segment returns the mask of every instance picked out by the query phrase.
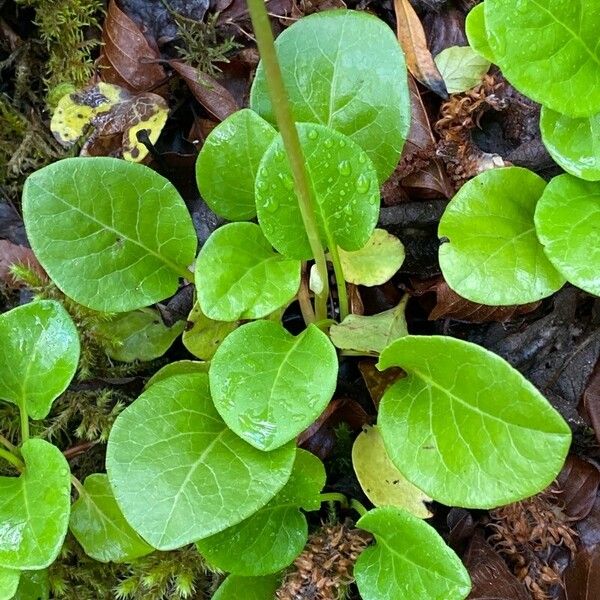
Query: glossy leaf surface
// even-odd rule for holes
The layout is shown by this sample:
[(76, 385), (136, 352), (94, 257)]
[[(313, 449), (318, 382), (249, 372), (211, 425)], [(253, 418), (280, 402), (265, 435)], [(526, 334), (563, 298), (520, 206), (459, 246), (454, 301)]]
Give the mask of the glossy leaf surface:
[(398, 380), (385, 392), (379, 408), (378, 425), (390, 458), (407, 479), (435, 500), (450, 506), (473, 508), (492, 508), (532, 496), (550, 484), (561, 469), (570, 444), (571, 432), (564, 420), (532, 384), (500, 357), (474, 344), (449, 337), (435, 336), (407, 336), (391, 344), (380, 356), (379, 368), (401, 367), (408, 376)]
[(11, 600), (14, 596), (18, 587), (20, 578), (20, 571), (12, 569), (0, 568), (0, 600)]
[[(405, 60), (397, 40), (391, 29), (380, 20), (364, 12), (336, 10), (314, 14), (298, 21), (277, 37), (276, 46), (284, 80), (296, 121), (326, 125), (343, 133), (364, 149), (376, 167), (380, 182), (384, 181), (395, 168), (408, 132), (410, 120), (410, 105)], [(251, 107), (270, 122), (275, 120), (267, 91), (265, 71), (261, 63), (256, 74), (251, 94)]]
[(354, 573), (361, 596), (364, 600), (462, 600), (468, 595), (471, 587), (468, 573), (458, 557), (430, 525), (402, 510), (391, 506), (371, 510), (357, 522), (357, 526), (373, 534), (377, 543), (362, 552), (354, 568)]
[(144, 307), (168, 297), (176, 291), (179, 279), (194, 260), (197, 240), (190, 215), (181, 197), (170, 182), (146, 166), (106, 157), (64, 159), (38, 170), (26, 180), (23, 195), (23, 213), (28, 237), (37, 258), (53, 280), (64, 293), (79, 303), (96, 310), (108, 312), (123, 312)]
[(225, 337), (239, 326), (239, 322), (216, 321), (207, 317), (196, 302), (188, 317), (188, 322), (192, 323), (192, 327), (187, 329), (183, 334), (182, 339), (183, 343), (190, 353), (203, 360), (211, 360), (218, 347)]
[(0, 477), (0, 521), (2, 525), (0, 539), (0, 567), (12, 569), (43, 569), (53, 562), (61, 549), (68, 525), (70, 506), (70, 472), (68, 464), (60, 450), (51, 444), (40, 439), (30, 439), (23, 444), (21, 451), (25, 465), (24, 472), (18, 477)]
[[(299, 123), (297, 127), (315, 197), (315, 210), (321, 241), (325, 248), (336, 244), (346, 250), (359, 250), (367, 243), (373, 232), (378, 219), (380, 199), (376, 173), (370, 160), (352, 140), (325, 126)], [(279, 135), (263, 156), (256, 182), (256, 193), (258, 220), (263, 232), (274, 248), (287, 257), (306, 260), (313, 257), (307, 236), (302, 225), (302, 218), (295, 193), (291, 170), (284, 151), (282, 139)]]
[[(247, 320), (262, 318), (290, 302), (297, 292), (300, 284), (300, 261), (286, 258), (274, 252), (269, 242), (263, 234), (259, 226), (253, 223), (231, 223), (220, 228), (213, 233), (200, 251), (196, 264), (196, 279), (198, 300), (204, 314), (211, 319), (223, 321)], [(299, 223), (295, 227), (302, 229)]]
[(400, 240), (383, 229), (375, 229), (371, 237), (361, 249), (351, 252), (340, 249), (339, 253), (345, 280), (358, 285), (373, 286), (383, 284), (393, 277), (400, 268), (404, 262), (405, 254), (404, 246)]
[(272, 499), (289, 478), (295, 455), (293, 444), (269, 453), (261, 452), (245, 442), (227, 428), (215, 409), (210, 397), (207, 374), (175, 375), (154, 384), (120, 414), (112, 428), (108, 444), (106, 461), (109, 480), (119, 506), (128, 522), (153, 547), (163, 550), (173, 549), (223, 530), (245, 519)]
[(376, 506), (394, 506), (403, 509), (420, 518), (428, 518), (432, 515), (423, 502), (432, 501), (429, 497), (407, 480), (391, 461), (384, 446), (383, 440), (377, 426), (366, 428), (357, 436), (352, 448), (352, 459), (353, 467), (362, 489), (371, 502)]
[(600, 112), (600, 47), (598, 43), (598, 24), (600, 20), (600, 5), (593, 0), (574, 3), (558, 0), (485, 0), (484, 7), (488, 39), (497, 63), (510, 83), (530, 98), (559, 112), (573, 117), (590, 116)]
[(84, 486), (85, 491), (72, 505), (69, 528), (83, 548), (87, 555), (101, 562), (128, 562), (152, 552), (153, 548), (146, 543), (131, 527), (126, 521), (115, 500), (106, 474), (92, 474), (85, 479)]
[(212, 210), (226, 219), (234, 221), (251, 219), (256, 216), (256, 210), (254, 192), (254, 183), (259, 164), (264, 153), (275, 137), (277, 131), (255, 112), (247, 108), (234, 113), (213, 129), (204, 142), (196, 164), (196, 174), (198, 186), (203, 198)]
[(243, 595), (244, 600), (274, 600), (276, 591), (279, 587), (281, 579), (281, 575), (273, 575), (261, 577), (247, 577), (235, 575), (229, 575), (215, 593), (212, 600), (238, 600)]
[(0, 399), (8, 401), (24, 407), (31, 418), (38, 419), (46, 417), (54, 401), (67, 387), (74, 375), (78, 364), (80, 348), (78, 333), (72, 320), (60, 303), (52, 300), (42, 300), (18, 307), (0, 315), (0, 393)]
[(467, 15), (465, 22), (465, 31), (470, 47), (493, 64), (495, 62), (493, 52), (489, 44), (487, 33), (485, 26), (485, 8), (483, 2), (474, 6)]
[(449, 93), (459, 93), (471, 89), (480, 83), (490, 67), (490, 61), (485, 58), (468, 46), (452, 46), (441, 51), (435, 58), (436, 64), (443, 78)]
[(546, 254), (555, 267), (572, 283), (590, 293), (600, 296), (600, 182), (587, 182), (569, 175), (563, 175), (555, 178), (548, 184), (536, 208), (535, 221), (537, 234), (544, 247)]
[(180, 360), (166, 365), (157, 371), (145, 384), (144, 390), (157, 382), (171, 377), (176, 375), (180, 375), (200, 373), (208, 373), (209, 363), (200, 361), (188, 360)]
[(554, 160), (567, 172), (582, 179), (590, 181), (600, 181), (600, 113), (587, 117), (574, 118), (563, 115), (546, 107), (542, 107), (540, 119), (540, 128), (544, 144)]
[(565, 280), (550, 262), (537, 238), (533, 221), (536, 204), (544, 191), (545, 181), (531, 171), (516, 167), (487, 170), (466, 183), (449, 203), (443, 215), (438, 229), (440, 238), (446, 238), (450, 241), (442, 244), (439, 250), (440, 265), (446, 281), (455, 292), (471, 301), (489, 305), (504, 305), (525, 304), (549, 296), (562, 286)]
[(260, 450), (271, 450), (289, 442), (316, 420), (331, 399), (336, 385), (338, 365), (335, 349), (325, 334), (312, 324), (298, 336), (291, 335), (280, 324), (270, 321), (259, 321), (241, 326), (226, 338), (215, 354), (209, 371), (211, 392), (217, 409), (227, 425), (240, 437)]
[(292, 473), (284, 488), (264, 507), (244, 521), (219, 533), (199, 541), (197, 545), (200, 552), (211, 565), (227, 572), (248, 576), (258, 576), (277, 572), (290, 565), (303, 549), (307, 541), (308, 529), (306, 518), (299, 508), (310, 511), (318, 510), (321, 504), (319, 495), (325, 483), (326, 474), (322, 463), (317, 457), (298, 448)]

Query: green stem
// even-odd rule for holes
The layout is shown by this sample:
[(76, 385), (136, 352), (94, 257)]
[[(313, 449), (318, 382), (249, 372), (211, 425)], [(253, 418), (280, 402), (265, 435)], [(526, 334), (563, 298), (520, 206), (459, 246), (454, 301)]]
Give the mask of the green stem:
[(86, 494), (86, 491), (81, 482), (73, 475), (71, 475), (71, 482), (80, 497)]
[(337, 246), (334, 241), (329, 238), (328, 240), (330, 257), (333, 265), (336, 281), (336, 285), (338, 293), (338, 297), (340, 316), (340, 321), (343, 321), (345, 317), (349, 314), (349, 304), (346, 283)]
[(353, 498), (350, 502), (350, 507), (356, 511), (357, 512), (358, 512), (361, 517), (365, 515), (368, 512), (366, 508), (358, 501), (354, 499)]
[(323, 282), (323, 290), (315, 298), (316, 320), (323, 320), (327, 315), (328, 280), (325, 253), (320, 238), (316, 219), (314, 194), (307, 171), (306, 163), (295, 124), (277, 57), (272, 30), (263, 0), (247, 0), (248, 6), (259, 51), (264, 66), (269, 93), (276, 120), (290, 164), (295, 184), (296, 193), (303, 222), (318, 272)]
[(2, 457), (14, 466), (20, 471), (24, 470), (25, 465), (19, 458), (4, 448), (0, 448), (0, 457)]
[(297, 297), (304, 322), (307, 326), (315, 321), (315, 313), (310, 298), (310, 294), (308, 286), (308, 267), (306, 262), (302, 262), (301, 281)]
[(338, 502), (345, 508), (350, 507), (347, 497), (341, 493), (332, 492), (320, 494), (320, 498), (321, 502)]
[(17, 449), (8, 439), (1, 435), (0, 436), (0, 443), (6, 447), (12, 454), (16, 453)]
[(27, 411), (24, 405), (19, 405), (20, 414), (21, 434), (21, 444), (25, 443), (29, 438), (29, 419)]

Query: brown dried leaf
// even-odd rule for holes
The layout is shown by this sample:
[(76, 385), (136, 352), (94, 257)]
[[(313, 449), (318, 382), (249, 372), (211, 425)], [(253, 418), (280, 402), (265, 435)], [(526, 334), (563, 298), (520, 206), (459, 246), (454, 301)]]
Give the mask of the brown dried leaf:
[(467, 600), (531, 600), (531, 597), (521, 582), (512, 574), (504, 561), (500, 556), (485, 540), (482, 532), (478, 530), (473, 537), (463, 561), (468, 570), (472, 580), (472, 590)]
[(561, 493), (559, 498), (563, 506), (563, 511), (569, 521), (578, 521), (588, 516), (594, 506), (600, 482), (600, 471), (593, 464), (574, 455), (570, 455), (557, 479)]
[(597, 547), (591, 551), (583, 550), (577, 553), (575, 559), (567, 569), (564, 574), (564, 584), (566, 600), (598, 600), (600, 597), (600, 546)]
[(37, 273), (45, 279), (46, 274), (30, 248), (18, 245), (4, 239), (0, 241), (0, 280), (6, 284), (9, 288), (20, 288), (23, 284), (15, 279), (11, 274), (10, 269), (12, 265), (25, 265)]
[(380, 402), (383, 395), (390, 385), (405, 375), (404, 371), (400, 368), (394, 367), (387, 369), (383, 372), (378, 370), (373, 361), (365, 360), (359, 362), (359, 369), (373, 401), (375, 408), (378, 408)]
[(413, 283), (414, 290), (413, 295), (420, 296), (433, 292), (436, 296), (436, 304), (428, 316), (429, 320), (434, 320), (446, 318), (474, 323), (495, 322), (506, 322), (531, 312), (539, 306), (541, 302), (536, 302), (524, 305), (506, 306), (489, 306), (475, 303), (461, 297), (449, 287), (441, 275), (430, 279)]
[(409, 0), (394, 0), (394, 5), (397, 22), (397, 37), (405, 53), (408, 70), (417, 80), (443, 98), (448, 98), (448, 93), (443, 79), (428, 48), (423, 26)]
[(216, 118), (221, 121), (233, 113), (240, 109), (240, 107), (231, 93), (213, 78), (205, 74), (200, 74), (196, 68), (177, 60), (172, 60), (168, 63), (176, 70), (186, 83), (197, 100), (206, 110)]
[(158, 48), (152, 47), (135, 22), (126, 15), (117, 5), (116, 0), (110, 0), (102, 34), (103, 50), (99, 61), (101, 68), (101, 77), (103, 81), (116, 84), (134, 92), (142, 92), (154, 89), (166, 79), (166, 73), (162, 65), (155, 62), (160, 56)]
[(599, 444), (600, 444), (600, 360), (595, 365), (594, 369), (588, 381), (583, 397), (583, 401), (584, 407), (594, 431)]

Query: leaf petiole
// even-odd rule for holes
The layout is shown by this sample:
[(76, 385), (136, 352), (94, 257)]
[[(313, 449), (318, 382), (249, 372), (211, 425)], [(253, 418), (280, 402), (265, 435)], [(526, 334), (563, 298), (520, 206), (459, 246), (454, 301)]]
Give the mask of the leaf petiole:
[(25, 467), (24, 463), (14, 454), (3, 448), (0, 448), (0, 456), (17, 468), (21, 472)]
[(21, 433), (21, 444), (22, 444), (29, 440), (29, 417), (26, 409), (24, 404), (19, 404), (20, 417)]

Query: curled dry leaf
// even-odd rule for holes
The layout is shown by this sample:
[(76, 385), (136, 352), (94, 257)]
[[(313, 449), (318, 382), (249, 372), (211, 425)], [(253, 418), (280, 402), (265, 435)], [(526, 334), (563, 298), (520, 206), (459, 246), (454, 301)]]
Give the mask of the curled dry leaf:
[[(157, 141), (169, 113), (166, 101), (159, 95), (149, 92), (134, 94), (117, 85), (100, 82), (64, 96), (60, 100), (51, 121), (51, 130), (57, 140), (65, 147), (70, 147), (91, 128), (92, 132), (81, 149), (81, 156), (120, 156), (135, 163), (141, 161), (148, 155), (148, 148), (139, 140), (145, 138), (153, 144)], [(138, 140), (138, 135), (144, 136)]]
[(208, 112), (221, 121), (241, 108), (231, 93), (213, 78), (206, 74), (200, 74), (196, 68), (181, 61), (173, 60), (169, 63), (183, 79), (196, 99)]
[(103, 48), (100, 58), (101, 76), (105, 82), (117, 84), (133, 92), (140, 92), (154, 89), (166, 79), (166, 73), (163, 67), (157, 61), (160, 57), (158, 49), (150, 44), (135, 22), (124, 13), (118, 6), (115, 0), (110, 0), (102, 34)]
[(416, 13), (409, 0), (394, 0), (394, 5), (397, 22), (397, 35), (406, 57), (407, 66), (410, 72), (417, 80), (443, 98), (447, 98), (448, 94), (444, 81), (438, 69), (428, 48), (423, 27)]
[(574, 455), (570, 455), (557, 479), (558, 485), (561, 491), (559, 499), (563, 507), (563, 511), (569, 521), (579, 521), (588, 516), (594, 506), (600, 482), (600, 471), (593, 464)]
[(11, 274), (11, 265), (24, 265), (36, 272), (41, 276), (45, 278), (45, 272), (30, 248), (12, 243), (8, 240), (2, 239), (0, 242), (0, 280), (10, 288), (15, 288), (22, 287), (23, 284), (15, 279)]
[(452, 290), (441, 275), (422, 281), (413, 282), (413, 295), (420, 296), (432, 293), (436, 295), (435, 305), (429, 314), (429, 320), (435, 320), (445, 318), (474, 323), (495, 322), (506, 322), (522, 316), (535, 310), (540, 305), (539, 301), (523, 305), (505, 306), (488, 306), (472, 302), (462, 297)]

